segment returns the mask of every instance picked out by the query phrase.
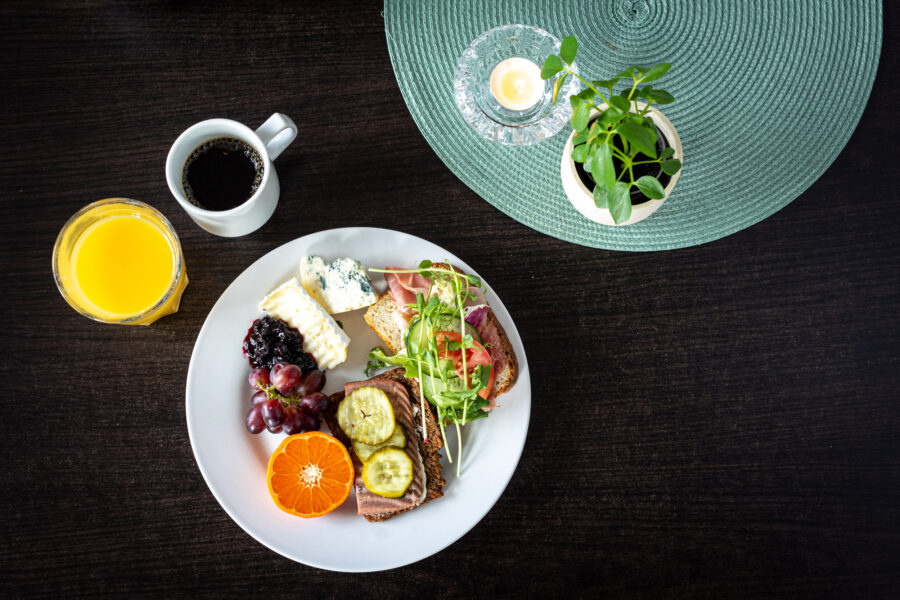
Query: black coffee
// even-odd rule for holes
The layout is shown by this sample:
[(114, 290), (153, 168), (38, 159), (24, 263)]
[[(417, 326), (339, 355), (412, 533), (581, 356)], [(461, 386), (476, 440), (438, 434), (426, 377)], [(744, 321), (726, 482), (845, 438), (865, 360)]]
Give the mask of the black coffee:
[(185, 163), (182, 175), (182, 185), (187, 200), (193, 204), (208, 210), (219, 211), (232, 209), (244, 203), (256, 192), (262, 180), (264, 169), (264, 164), (258, 152), (251, 146), (240, 139), (223, 137), (210, 140), (200, 145), (190, 154)]

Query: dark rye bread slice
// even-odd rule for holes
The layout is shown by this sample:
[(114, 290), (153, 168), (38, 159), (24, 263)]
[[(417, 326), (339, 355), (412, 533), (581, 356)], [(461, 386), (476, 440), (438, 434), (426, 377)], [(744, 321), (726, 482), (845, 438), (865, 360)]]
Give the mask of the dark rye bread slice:
[[(381, 295), (376, 302), (369, 307), (364, 315), (367, 323), (385, 343), (390, 351), (395, 354), (404, 346), (403, 335), (394, 319), (393, 314), (397, 307), (396, 303), (392, 300), (389, 289)], [(487, 313), (486, 318), (491, 326), (496, 330), (500, 343), (499, 350), (505, 360), (504, 368), (494, 374), (495, 379), (491, 394), (491, 400), (511, 389), (517, 379), (518, 365), (516, 356), (508, 337), (492, 309)], [(445, 263), (437, 263), (433, 266), (452, 269), (462, 274), (461, 270)]]
[[(363, 515), (367, 520), (373, 522), (383, 521), (391, 517), (415, 508), (443, 495), (443, 488), (445, 481), (442, 476), (440, 451), (443, 447), (443, 439), (434, 409), (426, 400), (425, 404), (426, 426), (428, 443), (424, 442), (421, 429), (421, 414), (415, 414), (415, 435), (426, 476), (426, 497), (420, 505), (378, 515)], [(336, 416), (338, 406), (344, 397), (344, 391), (330, 395), (328, 408), (323, 412), (323, 417), (336, 438), (349, 448), (356, 472), (361, 468), (361, 464), (352, 449), (351, 441), (338, 424)], [(418, 382), (414, 379), (407, 379), (404, 375), (404, 369), (396, 368), (376, 376), (376, 377), (398, 382), (406, 387), (411, 401), (419, 410), (421, 407)]]

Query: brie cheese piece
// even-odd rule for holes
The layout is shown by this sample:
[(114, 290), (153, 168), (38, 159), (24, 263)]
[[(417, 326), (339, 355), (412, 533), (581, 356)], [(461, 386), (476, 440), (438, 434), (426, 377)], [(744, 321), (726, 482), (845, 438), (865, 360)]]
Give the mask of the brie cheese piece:
[(343, 330), (327, 312), (307, 293), (296, 278), (292, 278), (267, 295), (260, 303), (260, 308), (275, 317), (281, 319), (299, 331), (303, 336), (303, 350), (313, 356), (321, 369), (330, 369), (346, 361), (350, 339)]

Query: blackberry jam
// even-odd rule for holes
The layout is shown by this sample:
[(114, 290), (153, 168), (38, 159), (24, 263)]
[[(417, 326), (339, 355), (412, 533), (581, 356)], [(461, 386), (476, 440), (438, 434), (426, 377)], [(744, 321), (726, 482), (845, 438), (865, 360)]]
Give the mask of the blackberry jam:
[(304, 373), (318, 368), (315, 358), (311, 355), (303, 351), (303, 337), (297, 329), (291, 327), (283, 321), (267, 315), (254, 321), (249, 329), (243, 343), (243, 353), (248, 359), (251, 367), (259, 367), (269, 369), (276, 363), (282, 362), (296, 365)]

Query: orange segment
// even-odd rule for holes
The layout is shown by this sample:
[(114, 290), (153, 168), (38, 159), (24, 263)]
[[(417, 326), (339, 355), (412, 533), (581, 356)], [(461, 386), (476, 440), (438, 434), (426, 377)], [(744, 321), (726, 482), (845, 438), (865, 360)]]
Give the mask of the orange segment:
[(267, 472), (268, 489), (273, 500), (280, 509), (290, 514), (306, 518), (322, 516), (332, 511), (342, 504), (348, 497), (354, 480), (354, 468), (347, 448), (335, 438), (322, 432), (315, 431), (288, 436), (273, 453), (269, 461)]

